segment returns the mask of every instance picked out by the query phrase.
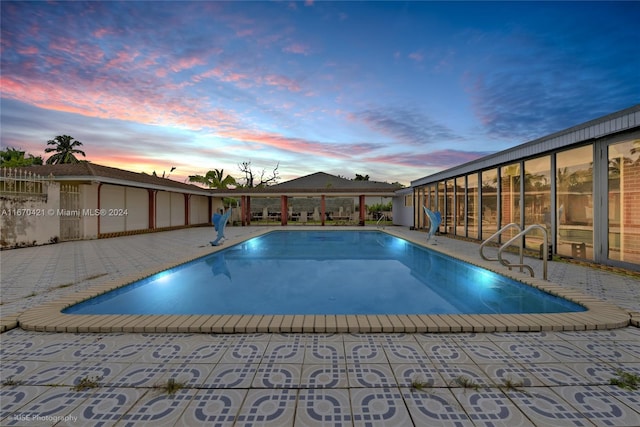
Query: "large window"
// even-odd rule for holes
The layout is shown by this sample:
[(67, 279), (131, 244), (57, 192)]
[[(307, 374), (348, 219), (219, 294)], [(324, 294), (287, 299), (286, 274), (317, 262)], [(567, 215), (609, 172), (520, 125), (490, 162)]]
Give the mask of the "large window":
[(493, 169), (491, 170), (483, 171), (481, 176), (482, 184), (482, 206), (481, 210), (482, 214), (482, 238), (483, 240), (489, 237), (498, 230), (498, 203), (497, 192), (498, 188), (497, 169)]
[(640, 263), (640, 138), (629, 141), (613, 144), (608, 147), (608, 258), (613, 260), (634, 263)]
[[(551, 204), (550, 191), (551, 187), (550, 168), (550, 155), (526, 161), (524, 166), (525, 202), (524, 207), (525, 215), (525, 219), (524, 227), (536, 224), (542, 225), (547, 229), (549, 242), (551, 242)], [(528, 233), (525, 240), (527, 247), (538, 249), (543, 241), (543, 232), (536, 229)]]
[(478, 207), (479, 198), (478, 173), (474, 173), (467, 176), (467, 237), (478, 239), (479, 237), (479, 230), (478, 226), (479, 220), (479, 205)]
[[(515, 223), (521, 226), (520, 215), (520, 163), (513, 164), (501, 167), (501, 218), (501, 227), (511, 223)], [(501, 241), (506, 241), (517, 234), (516, 228), (510, 228), (501, 235)]]
[(454, 208), (454, 180), (446, 180), (446, 200), (444, 216), (443, 221), (445, 224), (446, 232), (453, 233), (454, 221), (453, 221), (455, 209)]
[(465, 235), (465, 177), (459, 177), (455, 179), (455, 187), (456, 191), (455, 200), (455, 208), (454, 212), (455, 216), (455, 226), (454, 230), (456, 235), (466, 236)]
[(593, 259), (593, 145), (586, 146), (561, 152), (556, 154), (556, 234), (556, 252), (561, 255), (570, 256), (576, 258), (584, 258)]
[(437, 199), (438, 197), (437, 209), (440, 213), (442, 217), (441, 223), (438, 230), (442, 233), (446, 233), (446, 225), (444, 220), (445, 218), (445, 185), (444, 180), (438, 183)]

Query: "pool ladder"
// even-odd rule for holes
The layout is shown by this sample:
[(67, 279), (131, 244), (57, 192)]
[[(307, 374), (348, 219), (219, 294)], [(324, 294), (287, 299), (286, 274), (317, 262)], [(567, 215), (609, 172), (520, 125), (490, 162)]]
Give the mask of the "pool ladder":
[[(378, 219), (376, 224), (377, 228), (380, 228), (380, 222), (384, 219), (386, 222), (387, 218), (386, 214), (382, 213), (379, 219)], [(382, 225), (382, 229), (385, 229), (385, 227), (386, 226)]]
[[(484, 260), (491, 261), (498, 261), (510, 270), (514, 267), (520, 267), (520, 271), (523, 272), (523, 268), (527, 269), (532, 277), (534, 277), (534, 272), (532, 267), (524, 263), (524, 254), (523, 237), (533, 230), (541, 230), (543, 234), (543, 279), (547, 281), (548, 263), (548, 233), (545, 226), (538, 224), (533, 224), (522, 230), (518, 224), (511, 223), (506, 225), (487, 239), (479, 247), (480, 255)], [(497, 258), (490, 258), (485, 255), (483, 251), (488, 242), (496, 238), (510, 228), (516, 228), (518, 233), (502, 245), (499, 249), (497, 254)], [(519, 264), (513, 264), (502, 257), (503, 251), (519, 239)]]

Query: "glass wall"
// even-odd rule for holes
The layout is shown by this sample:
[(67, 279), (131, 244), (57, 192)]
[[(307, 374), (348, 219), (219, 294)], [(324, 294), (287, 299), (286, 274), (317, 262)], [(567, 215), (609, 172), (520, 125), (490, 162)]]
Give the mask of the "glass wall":
[(609, 145), (608, 150), (608, 258), (612, 260), (640, 264), (640, 139), (637, 139)]
[[(515, 163), (500, 168), (501, 184), (501, 222), (500, 227), (504, 226), (510, 223), (515, 223), (520, 225), (520, 163)], [(500, 240), (504, 242), (517, 234), (516, 228), (510, 228), (502, 234)]]
[(483, 171), (481, 177), (482, 186), (481, 187), (481, 194), (482, 206), (481, 210), (482, 214), (482, 241), (494, 234), (498, 229), (498, 180), (497, 169), (490, 169), (492, 170)]
[(474, 173), (467, 176), (467, 237), (478, 239), (479, 237), (479, 197), (478, 174)]
[(555, 252), (561, 255), (579, 258), (593, 259), (593, 145), (582, 147), (557, 153), (556, 158), (556, 245)]
[[(524, 167), (525, 200), (524, 207), (525, 216), (524, 221), (524, 227), (536, 224), (544, 225), (548, 233), (548, 242), (551, 243), (551, 195), (550, 156), (543, 156), (543, 157), (532, 159), (525, 162)], [(543, 232), (539, 230), (532, 230), (526, 237), (525, 241), (527, 247), (534, 249), (539, 249), (543, 241)]]
[(445, 183), (442, 181), (438, 183), (437, 199), (438, 197), (437, 208), (443, 218), (439, 227), (439, 233), (446, 233), (446, 225), (444, 220), (446, 212), (445, 211)]
[(466, 235), (465, 230), (465, 177), (456, 177), (455, 180), (455, 187), (456, 191), (455, 198), (454, 220), (455, 222), (454, 231), (456, 235), (464, 236)]
[(445, 210), (443, 220), (445, 224), (445, 231), (448, 233), (453, 233), (454, 224), (453, 220), (454, 216), (454, 180), (451, 179), (446, 181), (446, 197)]

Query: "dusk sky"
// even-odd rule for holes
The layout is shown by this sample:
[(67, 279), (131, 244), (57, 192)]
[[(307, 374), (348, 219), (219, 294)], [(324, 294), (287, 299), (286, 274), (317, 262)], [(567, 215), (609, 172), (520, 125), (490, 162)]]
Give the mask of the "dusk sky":
[(292, 2), (1, 2), (1, 147), (15, 147), (45, 158), (46, 141), (65, 133), (82, 142), (89, 162), (140, 172), (168, 172), (175, 165), (171, 178), (184, 182), (187, 176), (218, 168), (240, 179), (239, 162), (251, 161), (255, 171), (271, 171), (278, 162), (281, 181), (320, 171), (352, 178), (357, 174), (369, 174), (372, 180), (404, 183), (640, 103), (640, 2)]

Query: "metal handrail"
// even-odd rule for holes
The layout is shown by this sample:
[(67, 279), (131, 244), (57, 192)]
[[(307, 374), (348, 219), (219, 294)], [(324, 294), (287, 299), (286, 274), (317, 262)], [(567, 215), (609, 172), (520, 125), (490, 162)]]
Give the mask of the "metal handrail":
[[(382, 213), (379, 219), (377, 220), (376, 225), (377, 228), (380, 228), (380, 225), (379, 225), (382, 220), (385, 219), (386, 222), (386, 214)], [(385, 227), (383, 226), (382, 228), (384, 229)]]
[(520, 267), (522, 272), (522, 267), (527, 268), (532, 277), (534, 277), (534, 272), (532, 267), (523, 263), (522, 247), (523, 247), (522, 241), (520, 244), (521, 253), (520, 258), (520, 264), (512, 264), (506, 260), (502, 259), (502, 252), (509, 246), (518, 239), (521, 238), (527, 234), (532, 230), (537, 229), (542, 230), (543, 234), (543, 279), (547, 281), (548, 261), (548, 232), (545, 226), (538, 224), (534, 224), (527, 227), (501, 246), (498, 251), (498, 261), (503, 265), (507, 267), (511, 270), (512, 267)]
[[(509, 223), (503, 227), (484, 241), (482, 243), (479, 249), (480, 255), (484, 260), (491, 261), (498, 261), (498, 258), (490, 258), (484, 255), (483, 250), (486, 245), (490, 241), (495, 238), (499, 236), (505, 231), (510, 228), (514, 227), (518, 229), (518, 233), (522, 231), (522, 228), (516, 223)], [(521, 259), (521, 263), (523, 259), (523, 249), (521, 245), (520, 251)]]

